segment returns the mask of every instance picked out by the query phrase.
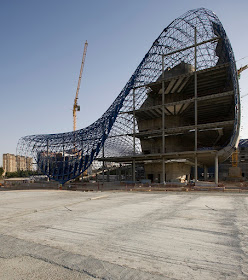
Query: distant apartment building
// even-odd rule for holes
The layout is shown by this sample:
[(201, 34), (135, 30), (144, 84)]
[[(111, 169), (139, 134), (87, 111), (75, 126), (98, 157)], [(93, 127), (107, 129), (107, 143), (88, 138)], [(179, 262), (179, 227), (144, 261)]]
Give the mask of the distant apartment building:
[(7, 153), (8, 154), (3, 154), (3, 168), (5, 172), (15, 172), (20, 170), (24, 171), (28, 170), (32, 170), (32, 166), (33, 160), (31, 157), (17, 156), (16, 155)]
[(26, 158), (23, 156), (16, 156), (17, 170), (22, 170), (22, 171), (26, 170)]
[(33, 159), (30, 157), (26, 157), (26, 170), (33, 170)]
[(13, 154), (12, 154), (6, 153), (8, 154), (3, 154), (3, 168), (5, 172), (16, 172), (17, 170), (17, 165), (16, 156)]

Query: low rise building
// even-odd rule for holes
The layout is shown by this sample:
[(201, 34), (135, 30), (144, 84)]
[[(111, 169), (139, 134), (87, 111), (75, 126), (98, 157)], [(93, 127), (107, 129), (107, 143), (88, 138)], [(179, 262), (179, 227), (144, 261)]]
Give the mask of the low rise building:
[(33, 170), (32, 166), (33, 162), (33, 160), (31, 157), (19, 156), (19, 155), (17, 156), (13, 154), (5, 153), (7, 154), (3, 154), (3, 168), (5, 173), (8, 172), (24, 171), (28, 170), (29, 171)]
[(25, 171), (23, 170), (27, 170), (26, 161), (26, 157), (22, 156), (16, 156), (16, 160), (17, 168), (18, 172), (20, 170)]
[(8, 154), (3, 154), (3, 168), (5, 172), (16, 172), (17, 170), (17, 165), (16, 156), (13, 154), (12, 154), (6, 153)]

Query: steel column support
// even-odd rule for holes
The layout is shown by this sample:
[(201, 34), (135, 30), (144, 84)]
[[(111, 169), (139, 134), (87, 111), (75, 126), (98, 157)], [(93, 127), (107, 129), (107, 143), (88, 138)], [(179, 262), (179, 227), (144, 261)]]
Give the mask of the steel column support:
[[(135, 131), (136, 133), (135, 128), (135, 89), (133, 89), (133, 155), (134, 157), (136, 153), (135, 146), (136, 142), (135, 144)], [(133, 166), (132, 177), (134, 184), (135, 182), (135, 158), (133, 159), (132, 168)]]
[(108, 167), (107, 168), (107, 180), (105, 181), (110, 182), (110, 171)]
[(208, 169), (206, 165), (204, 167), (204, 181), (207, 181), (207, 177)]
[[(81, 149), (82, 151), (81, 156), (84, 157), (83, 150), (84, 152), (84, 145), (83, 140), (83, 136), (82, 134), (81, 145)], [(84, 177), (83, 173), (85, 172), (82, 172), (81, 175), (82, 181), (83, 179), (83, 175)], [(86, 171), (87, 173), (86, 174), (88, 175), (87, 169)], [(81, 170), (78, 171), (81, 172)]]
[(102, 156), (103, 160), (102, 167), (102, 182), (104, 185), (104, 175), (105, 163), (104, 159), (105, 155), (104, 150), (104, 145), (103, 143), (102, 152)]
[(195, 64), (194, 81), (194, 90), (195, 96), (194, 94), (195, 100), (195, 177), (195, 183), (196, 183), (198, 179), (198, 175), (197, 170), (198, 170), (197, 166), (198, 166), (197, 156), (197, 152), (198, 146), (197, 148), (198, 141), (197, 128), (198, 122), (197, 101), (197, 65), (197, 30), (195, 26), (194, 31), (195, 48), (194, 46), (195, 55), (194, 53), (195, 59)]
[(218, 184), (218, 179), (219, 181), (218, 176), (219, 169), (218, 166), (218, 155), (216, 152), (215, 159), (215, 184)]
[(119, 180), (121, 183), (121, 170), (122, 166), (123, 165), (119, 164)]
[[(162, 55), (162, 78), (163, 82), (162, 83), (162, 154), (166, 153), (165, 152), (165, 90), (164, 73), (164, 55)], [(162, 183), (165, 184), (165, 161), (163, 156), (162, 159)]]
[(136, 169), (135, 159), (133, 159), (132, 166), (133, 167), (132, 170), (132, 180), (134, 183), (135, 184), (136, 177), (135, 176), (135, 167)]
[[(50, 170), (49, 165), (49, 141), (47, 138), (47, 174), (49, 175), (50, 173), (50, 171), (49, 168)], [(48, 182), (49, 180), (49, 176), (48, 177)]]
[(64, 174), (65, 166), (65, 155), (64, 148), (64, 144), (65, 140), (64, 142), (64, 137), (62, 138), (63, 140), (62, 153), (63, 161), (63, 165), (62, 163), (63, 168), (63, 172)]

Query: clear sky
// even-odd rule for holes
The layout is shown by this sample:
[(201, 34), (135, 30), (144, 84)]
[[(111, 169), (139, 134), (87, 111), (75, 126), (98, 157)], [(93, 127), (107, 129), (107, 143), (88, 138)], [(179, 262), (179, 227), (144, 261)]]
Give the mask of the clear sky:
[[(0, 149), (0, 165), (2, 165), (2, 153), (15, 153), (18, 139), (23, 136), (33, 134), (54, 133), (71, 131), (73, 127), (72, 110), (77, 84), (85, 40), (89, 42), (78, 102), (82, 110), (78, 112), (77, 129), (82, 128), (90, 124), (102, 115), (111, 104), (124, 86), (156, 38), (171, 21), (180, 16), (188, 10), (203, 7), (213, 10), (220, 19), (232, 44), (236, 60), (248, 56), (248, 37), (247, 33), (248, 23), (248, 0), (179, 0), (175, 1), (161, 0), (93, 0), (89, 1), (83, 0), (0, 0), (0, 8), (1, 43), (0, 48), (0, 105), (1, 126)], [(241, 138), (248, 138), (248, 96), (242, 100), (242, 125)], [(242, 75), (240, 80), (241, 96), (248, 93), (248, 69)], [(248, 57), (237, 62), (237, 66), (248, 64)]]

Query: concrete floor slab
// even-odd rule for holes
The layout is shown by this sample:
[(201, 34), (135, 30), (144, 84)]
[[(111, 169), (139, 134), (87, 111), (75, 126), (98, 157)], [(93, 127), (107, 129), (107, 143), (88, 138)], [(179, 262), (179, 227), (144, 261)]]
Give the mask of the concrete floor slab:
[[(58, 190), (54, 191), (0, 191), (0, 279), (18, 279), (18, 272), (25, 279), (45, 279), (49, 275), (60, 275), (50, 279), (235, 279), (248, 279), (248, 224), (246, 216), (248, 208), (248, 194), (212, 193), (170, 193), (166, 192), (152, 193), (117, 192), (70, 192)], [(34, 278), (28, 269), (35, 266), (41, 278)], [(12, 271), (11, 268), (21, 267)]]

